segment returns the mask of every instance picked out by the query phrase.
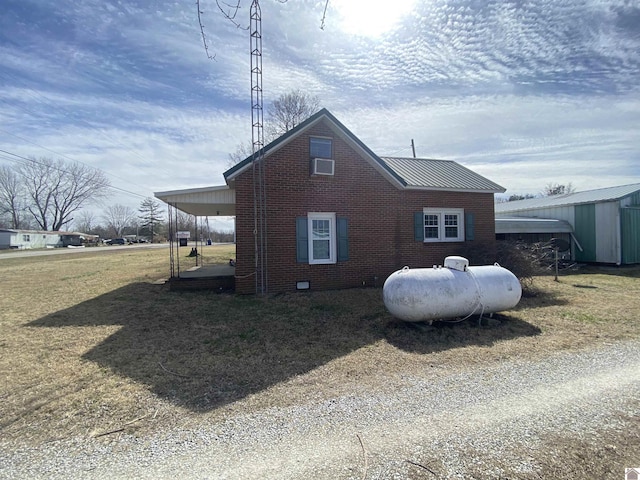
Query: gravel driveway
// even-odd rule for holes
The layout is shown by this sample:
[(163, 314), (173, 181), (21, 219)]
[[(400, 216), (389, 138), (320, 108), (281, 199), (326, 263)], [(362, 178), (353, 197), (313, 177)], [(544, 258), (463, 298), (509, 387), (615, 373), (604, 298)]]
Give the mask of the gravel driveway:
[[(36, 449), (0, 443), (0, 478), (113, 478), (282, 479), (353, 479), (436, 478), (547, 478), (539, 455), (554, 455), (551, 438), (568, 438), (573, 442), (589, 444), (634, 427), (624, 418), (640, 418), (640, 342), (632, 341), (575, 352), (561, 352), (540, 361), (508, 360), (481, 368), (435, 372), (427, 366), (422, 375), (397, 378), (398, 389), (369, 396), (347, 396), (285, 408), (274, 408), (252, 415), (237, 414), (223, 423), (202, 425), (198, 429), (169, 431), (154, 437), (123, 436), (117, 441), (81, 438), (50, 443)], [(639, 465), (616, 465), (612, 459), (610, 478), (624, 478), (624, 468)], [(620, 445), (602, 445), (615, 451)]]

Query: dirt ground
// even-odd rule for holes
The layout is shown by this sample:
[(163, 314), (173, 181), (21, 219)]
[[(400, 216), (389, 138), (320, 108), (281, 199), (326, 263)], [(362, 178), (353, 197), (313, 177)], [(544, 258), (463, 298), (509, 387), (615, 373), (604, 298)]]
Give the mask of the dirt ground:
[[(0, 431), (4, 440), (36, 446), (77, 436), (96, 439), (113, 430), (143, 437), (174, 427), (221, 421), (239, 411), (247, 413), (352, 395), (393, 390), (399, 372), (409, 376), (428, 367), (436, 378), (446, 372), (518, 358), (543, 358), (557, 351), (573, 351), (639, 337), (640, 285), (638, 268), (591, 268), (561, 276), (558, 282), (547, 276), (535, 277), (533, 287), (516, 308), (479, 324), (474, 319), (456, 324), (413, 325), (396, 320), (385, 311), (380, 288), (249, 297), (201, 292), (170, 292), (167, 286), (155, 283), (168, 271), (167, 251), (124, 251), (106, 256), (90, 252), (68, 256), (4, 259), (0, 264), (0, 374)], [(590, 462), (607, 452), (607, 445), (621, 445), (622, 438), (612, 438), (579, 447), (557, 436), (548, 440), (556, 453), (567, 456), (586, 455)], [(235, 255), (229, 248), (207, 247), (204, 255), (226, 261)]]

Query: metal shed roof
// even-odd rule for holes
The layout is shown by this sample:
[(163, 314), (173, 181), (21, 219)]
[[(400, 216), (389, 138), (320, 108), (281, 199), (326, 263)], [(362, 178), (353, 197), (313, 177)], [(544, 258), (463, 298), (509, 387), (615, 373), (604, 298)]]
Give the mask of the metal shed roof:
[(540, 208), (557, 207), (619, 200), (640, 191), (640, 183), (597, 189), (574, 193), (521, 200), (495, 204), (495, 213), (506, 213), (536, 209)]
[(434, 159), (391, 157), (380, 157), (385, 163), (405, 181), (407, 188), (473, 192), (492, 193), (505, 192), (504, 188), (488, 179), (474, 172), (454, 161)]
[(235, 190), (225, 185), (226, 186), (214, 186), (199, 188), (161, 192), (155, 192), (153, 196), (187, 213), (198, 216), (231, 216), (235, 215)]
[(495, 219), (495, 228), (496, 234), (523, 233), (572, 233), (573, 229), (569, 223), (563, 220), (554, 219), (523, 217), (502, 217)]

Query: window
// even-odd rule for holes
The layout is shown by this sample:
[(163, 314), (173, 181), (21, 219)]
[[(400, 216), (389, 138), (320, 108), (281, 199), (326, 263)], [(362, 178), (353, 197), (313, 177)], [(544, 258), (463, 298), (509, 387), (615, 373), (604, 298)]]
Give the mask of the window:
[(448, 209), (444, 210), (434, 209), (425, 209), (423, 211), (424, 242), (431, 242), (464, 241), (464, 226), (463, 222), (464, 214), (464, 209)]
[(309, 264), (325, 264), (336, 263), (336, 246), (335, 223), (335, 214), (331, 213), (308, 213)]
[(448, 214), (444, 213), (444, 227), (445, 234), (444, 236), (446, 240), (451, 238), (456, 239), (459, 237), (459, 224), (458, 220), (459, 218), (458, 214)]
[(439, 239), (439, 215), (435, 214), (425, 214), (424, 217), (425, 234), (424, 237), (426, 239)]
[(296, 261), (300, 263), (315, 264), (345, 262), (349, 260), (349, 220), (344, 217), (338, 217), (333, 213), (310, 213), (306, 216), (296, 217)]
[(333, 158), (332, 153), (332, 138), (310, 137), (310, 158), (322, 158), (329, 159)]
[(30, 240), (30, 235), (24, 235), (23, 233), (22, 237), (23, 241), (29, 242)]

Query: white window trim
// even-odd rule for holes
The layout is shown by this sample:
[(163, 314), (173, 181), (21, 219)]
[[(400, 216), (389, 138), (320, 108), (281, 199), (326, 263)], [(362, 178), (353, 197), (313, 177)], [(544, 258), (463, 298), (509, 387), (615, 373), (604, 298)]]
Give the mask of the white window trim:
[[(464, 241), (465, 237), (464, 226), (464, 209), (445, 209), (423, 208), (423, 229), (424, 241), (425, 243), (446, 242), (459, 242)], [(424, 225), (424, 215), (438, 215), (438, 238), (427, 238), (424, 232), (426, 225)], [(454, 238), (445, 238), (445, 223), (444, 225), (445, 215), (457, 215), (458, 219), (458, 236)]]
[(331, 152), (329, 157), (322, 157), (312, 156), (312, 158), (333, 159), (334, 142), (332, 137), (329, 137), (321, 136), (314, 135), (309, 137), (309, 147), (311, 151), (311, 140), (314, 139), (324, 140), (328, 140), (332, 143), (330, 143)]
[[(336, 221), (336, 217), (335, 213), (313, 212), (307, 214), (308, 224), (308, 242), (309, 264), (335, 264), (337, 256)], [(314, 259), (313, 256), (313, 220), (330, 220), (329, 259)]]

